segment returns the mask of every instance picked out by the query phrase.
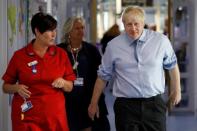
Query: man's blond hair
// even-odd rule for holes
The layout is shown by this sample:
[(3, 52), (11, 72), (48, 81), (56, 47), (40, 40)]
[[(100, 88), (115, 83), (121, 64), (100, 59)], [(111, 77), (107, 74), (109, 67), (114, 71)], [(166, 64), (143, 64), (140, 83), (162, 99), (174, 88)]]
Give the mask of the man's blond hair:
[(144, 22), (145, 20), (145, 13), (143, 9), (138, 6), (130, 6), (126, 8), (122, 14), (122, 22), (125, 23), (125, 19), (129, 16), (127, 15), (132, 15), (132, 17), (139, 20)]

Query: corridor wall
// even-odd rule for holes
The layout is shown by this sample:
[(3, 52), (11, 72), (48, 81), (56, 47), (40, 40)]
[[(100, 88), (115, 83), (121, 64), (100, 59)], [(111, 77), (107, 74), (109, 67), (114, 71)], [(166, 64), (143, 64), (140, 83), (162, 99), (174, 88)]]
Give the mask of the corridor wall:
[(197, 48), (196, 41), (197, 41), (196, 37), (197, 33), (196, 27), (197, 21), (197, 10), (194, 8), (197, 3), (195, 0), (187, 0), (189, 1), (182, 0), (178, 0), (180, 1), (173, 0), (172, 12), (172, 16), (171, 20), (172, 24), (172, 33), (171, 31), (172, 37), (172, 42), (176, 53), (180, 71), (181, 81), (181, 85), (182, 99), (178, 106), (172, 110), (171, 114), (174, 115), (196, 115), (197, 113), (197, 87), (196, 89), (197, 83), (197, 61), (196, 56), (197, 58), (197, 51), (196, 53)]
[[(15, 51), (20, 48), (21, 48), (26, 45), (27, 37), (26, 33), (27, 15), (27, 10), (26, 5), (27, 7), (27, 1), (25, 0), (1, 0), (0, 3), (0, 54), (0, 77), (1, 78), (6, 69), (8, 62), (12, 56)], [(4, 94), (2, 91), (2, 87), (3, 81), (0, 79), (0, 126), (0, 130), (5, 131), (11, 131), (11, 120), (10, 116), (11, 110), (11, 99), (12, 95)]]
[[(2, 76), (3, 72), (4, 72), (7, 65), (7, 0), (1, 0), (0, 3), (0, 76)], [(9, 104), (9, 99), (8, 95), (3, 94), (2, 90), (0, 89), (0, 129), (3, 131), (7, 131), (11, 130), (10, 127), (10, 122), (9, 115), (10, 117)], [(2, 79), (1, 81), (0, 79), (0, 87), (3, 83)]]

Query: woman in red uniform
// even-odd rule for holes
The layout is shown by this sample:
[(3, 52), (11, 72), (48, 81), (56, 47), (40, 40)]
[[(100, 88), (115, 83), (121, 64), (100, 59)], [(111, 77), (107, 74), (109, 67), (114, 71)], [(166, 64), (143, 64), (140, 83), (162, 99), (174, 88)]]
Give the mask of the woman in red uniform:
[(4, 80), (3, 89), (4, 93), (14, 94), (12, 105), (12, 125), (13, 131), (69, 131), (67, 123), (67, 119), (65, 108), (65, 100), (63, 91), (68, 92), (72, 91), (73, 85), (73, 80), (75, 80), (75, 76), (73, 72), (72, 68), (67, 55), (64, 50), (54, 45), (54, 41), (56, 36), (56, 31), (57, 21), (51, 16), (47, 14), (42, 13), (38, 13), (33, 16), (31, 22), (31, 26), (32, 30), (35, 35), (35, 39), (30, 42), (27, 46), (15, 52), (11, 60), (5, 73), (2, 78)]

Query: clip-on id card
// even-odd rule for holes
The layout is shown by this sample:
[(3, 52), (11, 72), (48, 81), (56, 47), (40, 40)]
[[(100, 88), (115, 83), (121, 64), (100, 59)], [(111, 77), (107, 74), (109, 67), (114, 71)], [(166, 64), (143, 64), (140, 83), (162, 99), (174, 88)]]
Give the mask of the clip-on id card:
[(21, 106), (22, 113), (23, 112), (25, 112), (32, 108), (33, 106), (31, 102), (32, 101), (25, 101)]
[(80, 77), (81, 78), (77, 78), (74, 82), (74, 86), (83, 86), (84, 84), (84, 79)]

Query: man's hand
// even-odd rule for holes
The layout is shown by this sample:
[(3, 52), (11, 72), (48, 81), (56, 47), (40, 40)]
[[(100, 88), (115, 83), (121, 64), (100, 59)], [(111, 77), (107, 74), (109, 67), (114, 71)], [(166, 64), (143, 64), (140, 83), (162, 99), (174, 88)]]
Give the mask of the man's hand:
[(181, 98), (181, 91), (180, 78), (180, 74), (179, 69), (177, 63), (174, 68), (170, 70), (169, 71), (170, 79), (170, 83), (169, 94), (170, 92), (169, 96), (168, 105), (168, 109), (171, 110), (173, 106), (174, 106), (180, 102)]
[(99, 109), (97, 104), (93, 104), (91, 103), (88, 108), (88, 112), (89, 116), (93, 121), (95, 116), (95, 114), (98, 119), (99, 117)]
[(98, 77), (95, 84), (93, 93), (92, 98), (90, 104), (88, 108), (88, 112), (89, 116), (93, 121), (95, 117), (95, 114), (98, 119), (99, 117), (99, 111), (98, 102), (104, 88), (106, 84), (106, 81), (105, 81)]
[(175, 91), (171, 91), (169, 96), (168, 105), (169, 110), (171, 110), (173, 107), (174, 106), (178, 104), (181, 100), (181, 91), (179, 90), (173, 90)]

